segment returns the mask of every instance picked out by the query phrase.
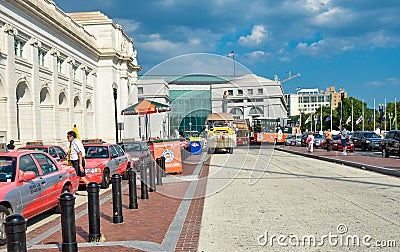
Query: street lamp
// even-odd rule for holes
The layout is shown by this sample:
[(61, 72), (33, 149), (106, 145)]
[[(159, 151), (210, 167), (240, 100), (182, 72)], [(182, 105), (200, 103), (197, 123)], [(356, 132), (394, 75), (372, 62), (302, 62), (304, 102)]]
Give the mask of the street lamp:
[(378, 108), (380, 121), (379, 127), (380, 131), (381, 134), (382, 126), (383, 118), (384, 104), (378, 104)]
[(302, 124), (302, 115), (304, 114), (304, 110), (303, 109), (299, 109), (300, 115), (300, 121), (299, 125), (300, 129), (300, 135), (302, 132), (302, 127), (303, 129)]
[(340, 88), (339, 90), (341, 95), (341, 112), (340, 129), (343, 130), (343, 124), (344, 104), (345, 93), (344, 88)]
[(117, 110), (117, 87), (116, 83), (113, 83), (112, 87), (113, 89), (114, 106), (115, 125), (115, 129), (116, 143), (118, 143), (119, 142), (118, 137), (118, 127)]
[(388, 115), (390, 122), (389, 120), (390, 126), (389, 124), (389, 129), (392, 130), (392, 126), (391, 128), (392, 124), (392, 121), (391, 121), (393, 117), (393, 115), (394, 114), (390, 113)]

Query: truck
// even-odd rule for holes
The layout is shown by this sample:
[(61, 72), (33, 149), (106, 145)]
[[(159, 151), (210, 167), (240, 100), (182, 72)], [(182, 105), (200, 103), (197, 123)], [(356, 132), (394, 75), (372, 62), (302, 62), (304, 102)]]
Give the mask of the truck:
[(384, 138), (383, 140), (382, 138), (381, 145), (382, 157), (388, 157), (391, 155), (399, 156), (400, 158), (400, 130), (392, 130), (388, 132), (387, 132)]
[(207, 137), (208, 153), (211, 154), (215, 152), (224, 150), (226, 152), (232, 154), (233, 152), (233, 148), (235, 148), (237, 144), (236, 137), (236, 132), (233, 124), (234, 118), (232, 114), (228, 113), (212, 113), (207, 116), (205, 123), (205, 130), (207, 133)]

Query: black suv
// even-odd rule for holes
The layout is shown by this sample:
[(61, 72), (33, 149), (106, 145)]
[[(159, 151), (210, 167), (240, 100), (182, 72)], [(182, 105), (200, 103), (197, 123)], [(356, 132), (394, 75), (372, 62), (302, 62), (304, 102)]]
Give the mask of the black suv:
[(352, 138), (354, 143), (354, 147), (357, 148), (361, 148), (361, 150), (371, 150), (373, 149), (380, 150), (380, 145), (382, 140), (380, 136), (379, 135), (372, 131), (355, 131), (353, 134)]
[(388, 132), (385, 137), (382, 141), (381, 143), (382, 157), (389, 157), (389, 155), (395, 155), (400, 157), (400, 130), (392, 130)]

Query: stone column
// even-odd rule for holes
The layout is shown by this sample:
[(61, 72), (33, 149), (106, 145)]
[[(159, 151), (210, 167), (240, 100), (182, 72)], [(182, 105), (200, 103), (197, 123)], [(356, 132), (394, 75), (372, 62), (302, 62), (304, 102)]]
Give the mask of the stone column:
[[(5, 34), (4, 39), (4, 53), (6, 58), (5, 61), (6, 68), (5, 75), (5, 80), (4, 87), (5, 85), (6, 94), (16, 94), (16, 86), (15, 65), (14, 42), (14, 36), (18, 36), (18, 30), (11, 25), (7, 23), (3, 25), (2, 29)], [(8, 112), (5, 117), (6, 117), (7, 141), (13, 139), (17, 146), (19, 141), (18, 135), (17, 122), (17, 103), (15, 95), (9, 95), (6, 101), (6, 105)]]
[(59, 73), (58, 72), (57, 61), (61, 54), (60, 53), (56, 48), (51, 48), (50, 52), (49, 62), (49, 66), (53, 73), (52, 78), (52, 84), (50, 88), (52, 93), (53, 109), (54, 132), (54, 138), (55, 142), (60, 143), (64, 141), (65, 141), (65, 137), (66, 133), (65, 132), (61, 132), (60, 125), (61, 125), (60, 121), (60, 117), (59, 98), (60, 90), (58, 78)]
[[(32, 117), (33, 123), (33, 133), (32, 140), (43, 140), (41, 129), (41, 113), (40, 102), (41, 82), (39, 76), (39, 72), (38, 51), (41, 46), (41, 42), (37, 38), (33, 37), (29, 40), (29, 43), (31, 52), (32, 72), (31, 95), (32, 93), (33, 107)], [(53, 127), (50, 124), (49, 127)]]

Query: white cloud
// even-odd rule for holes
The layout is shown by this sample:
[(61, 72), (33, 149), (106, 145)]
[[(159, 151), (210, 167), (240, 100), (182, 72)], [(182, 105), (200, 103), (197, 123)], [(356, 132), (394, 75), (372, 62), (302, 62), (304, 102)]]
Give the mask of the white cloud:
[(126, 19), (120, 19), (116, 18), (118, 19), (114, 19), (114, 22), (122, 26), (122, 28), (126, 31), (124, 32), (130, 33), (136, 31), (140, 25), (140, 23), (135, 21), (136, 20)]
[(299, 54), (311, 56), (316, 57), (328, 57), (348, 51), (354, 50), (353, 40), (347, 40), (339, 38), (325, 38), (314, 42), (308, 43), (304, 42), (300, 42), (296, 45), (295, 50)]
[(367, 82), (365, 85), (365, 86), (370, 87), (377, 87), (392, 86), (396, 86), (400, 85), (400, 79), (399, 79), (395, 77), (391, 77), (381, 81), (375, 81)]
[(250, 35), (245, 36), (241, 36), (238, 41), (239, 43), (240, 44), (244, 46), (252, 46), (261, 44), (266, 38), (268, 34), (268, 33), (263, 25), (254, 25), (252, 29), (252, 31)]

